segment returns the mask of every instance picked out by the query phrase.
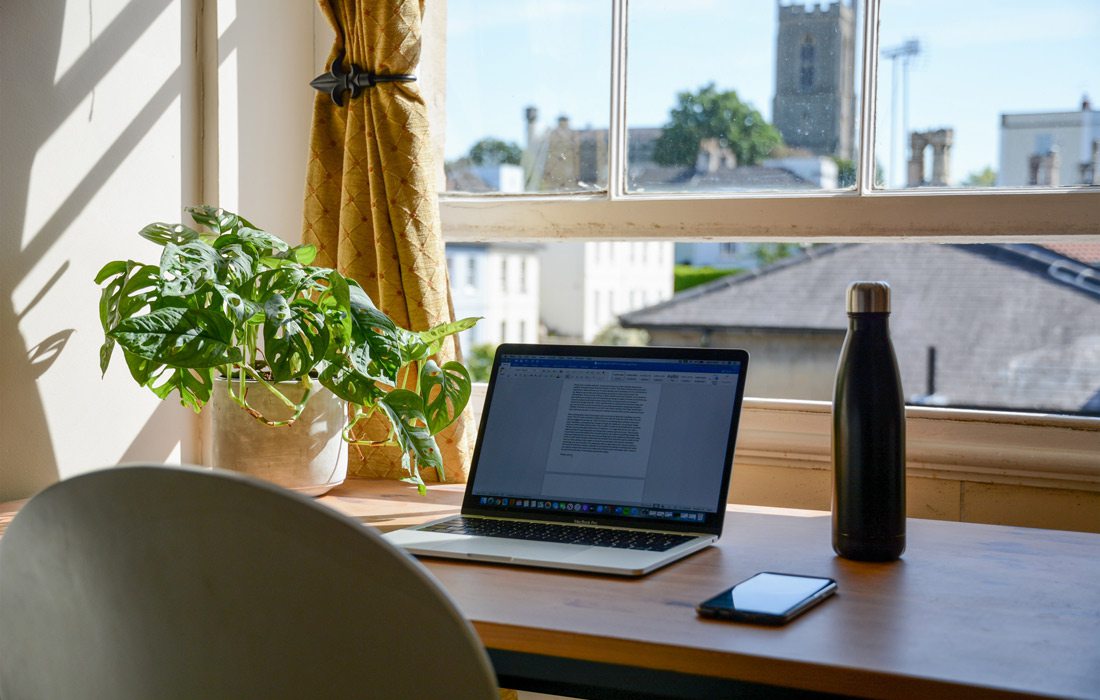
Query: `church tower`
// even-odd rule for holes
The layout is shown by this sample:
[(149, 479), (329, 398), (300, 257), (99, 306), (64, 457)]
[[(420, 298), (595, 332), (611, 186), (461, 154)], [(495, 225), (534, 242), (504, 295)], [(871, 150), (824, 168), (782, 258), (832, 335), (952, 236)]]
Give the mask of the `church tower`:
[(776, 80), (773, 115), (773, 122), (788, 146), (805, 149), (815, 154), (851, 159), (854, 155), (856, 114), (855, 93), (856, 0), (839, 0), (827, 6), (795, 4), (784, 4), (779, 0), (778, 9), (779, 15), (776, 58)]

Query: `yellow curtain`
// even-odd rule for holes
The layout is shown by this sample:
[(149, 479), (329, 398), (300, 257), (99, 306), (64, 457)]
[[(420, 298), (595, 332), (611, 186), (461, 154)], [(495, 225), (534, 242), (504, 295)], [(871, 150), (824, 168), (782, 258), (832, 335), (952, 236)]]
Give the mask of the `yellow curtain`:
[[(375, 303), (401, 326), (419, 331), (453, 318), (441, 232), (425, 103), (415, 82), (382, 82), (364, 89), (354, 98), (345, 90), (341, 107), (328, 94), (319, 92), (315, 99), (304, 214), (304, 240), (317, 246), (319, 253), (316, 264), (333, 267), (359, 282)], [(318, 0), (337, 35), (327, 67), (343, 52), (343, 72), (352, 64), (378, 75), (413, 74), (420, 60), (423, 0)], [(473, 430), (466, 414), (436, 438), (443, 455), (447, 481), (466, 481)], [(396, 448), (351, 449), (348, 473), (365, 478), (393, 478), (401, 475), (400, 456)], [(380, 420), (366, 428), (364, 438), (379, 439), (386, 435)], [(456, 339), (440, 353), (440, 363), (460, 356)], [(421, 470), (426, 481), (435, 478), (434, 470)]]

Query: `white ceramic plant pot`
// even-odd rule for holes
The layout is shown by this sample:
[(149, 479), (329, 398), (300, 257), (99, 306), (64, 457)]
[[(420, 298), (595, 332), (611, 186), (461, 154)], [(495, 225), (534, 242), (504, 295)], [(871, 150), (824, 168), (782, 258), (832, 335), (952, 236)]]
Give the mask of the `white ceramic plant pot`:
[[(311, 396), (301, 417), (290, 426), (270, 427), (258, 421), (229, 397), (225, 380), (217, 377), (211, 399), (203, 410), (206, 420), (204, 427), (204, 461), (206, 465), (241, 472), (311, 496), (319, 496), (340, 484), (346, 479), (347, 461), (341, 432), (346, 422), (346, 403), (314, 381)], [(263, 386), (250, 382), (247, 396), (249, 404), (271, 420), (286, 420), (292, 413), (289, 408)], [(296, 384), (280, 386), (289, 399), (297, 401), (302, 393), (301, 387)]]

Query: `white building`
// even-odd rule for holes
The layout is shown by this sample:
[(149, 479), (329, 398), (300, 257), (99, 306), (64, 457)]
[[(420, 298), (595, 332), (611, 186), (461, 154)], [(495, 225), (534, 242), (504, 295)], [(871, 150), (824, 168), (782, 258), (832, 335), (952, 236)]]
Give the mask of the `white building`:
[(1000, 164), (997, 181), (998, 186), (1056, 185), (1098, 184), (1097, 162), (1100, 145), (1100, 111), (1094, 110), (1086, 96), (1082, 101), (1080, 110), (1071, 112), (1054, 112), (1001, 115)]
[(462, 347), (467, 350), (477, 345), (507, 342), (539, 342), (539, 313), (540, 271), (537, 245), (518, 243), (447, 243), (446, 254), (456, 319), (474, 316), (484, 317), (475, 327), (460, 334)]
[(541, 282), (540, 288), (542, 320), (550, 333), (591, 342), (600, 331), (617, 322), (617, 316), (670, 298), (673, 292), (673, 244), (669, 242), (646, 241), (640, 242), (602, 242), (565, 242), (545, 244), (540, 252)]

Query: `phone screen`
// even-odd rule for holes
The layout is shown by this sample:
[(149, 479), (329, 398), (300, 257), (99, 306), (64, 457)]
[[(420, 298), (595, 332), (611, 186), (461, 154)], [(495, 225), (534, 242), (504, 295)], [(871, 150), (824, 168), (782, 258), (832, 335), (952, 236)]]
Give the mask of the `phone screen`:
[(697, 609), (702, 615), (732, 619), (776, 623), (785, 622), (836, 591), (836, 582), (828, 578), (764, 572), (747, 579), (718, 595), (700, 604)]

